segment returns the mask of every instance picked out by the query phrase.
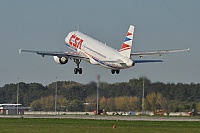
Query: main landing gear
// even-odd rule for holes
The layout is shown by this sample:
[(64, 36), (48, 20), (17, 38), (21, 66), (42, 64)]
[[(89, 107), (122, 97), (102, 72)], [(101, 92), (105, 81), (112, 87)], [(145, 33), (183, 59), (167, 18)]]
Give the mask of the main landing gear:
[(76, 73), (82, 74), (82, 68), (79, 68), (79, 63), (80, 65), (81, 60), (77, 59), (74, 59), (75, 64), (76, 62), (77, 68), (74, 68), (74, 74), (78, 74)]
[(111, 73), (114, 74), (115, 74), (116, 71), (116, 74), (119, 74), (120, 70), (111, 70)]

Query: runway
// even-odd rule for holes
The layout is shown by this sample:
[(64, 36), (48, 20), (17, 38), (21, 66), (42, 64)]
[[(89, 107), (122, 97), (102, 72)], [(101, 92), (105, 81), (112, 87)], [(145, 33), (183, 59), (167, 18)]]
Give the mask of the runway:
[(66, 119), (83, 119), (100, 120), (113, 120), (120, 121), (118, 120), (131, 121), (199, 121), (200, 123), (200, 117), (171, 117), (153, 116), (107, 116), (89, 115), (0, 115), (0, 118), (49, 118)]

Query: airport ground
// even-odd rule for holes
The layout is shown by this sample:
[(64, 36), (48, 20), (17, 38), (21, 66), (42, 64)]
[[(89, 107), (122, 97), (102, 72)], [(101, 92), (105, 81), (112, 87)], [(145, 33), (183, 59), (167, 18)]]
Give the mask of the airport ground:
[(85, 133), (109, 133), (113, 132), (118, 133), (118, 132), (123, 133), (163, 133), (199, 133), (200, 129), (200, 117), (169, 117), (147, 116), (106, 116), (92, 115), (94, 116), (86, 115), (29, 115), (0, 115), (0, 133), (8, 133), (12, 132), (19, 133), (25, 133), (29, 132), (36, 133), (55, 133), (53, 132), (60, 133), (80, 133), (78, 132)]
[(106, 116), (96, 115), (0, 115), (0, 118), (43, 118), (62, 119), (78, 119), (95, 120), (109, 120), (120, 121), (118, 120), (125, 121), (195, 121), (200, 122), (200, 116), (195, 116), (191, 117), (187, 116), (122, 116), (118, 115), (116, 116), (112, 116), (104, 115)]

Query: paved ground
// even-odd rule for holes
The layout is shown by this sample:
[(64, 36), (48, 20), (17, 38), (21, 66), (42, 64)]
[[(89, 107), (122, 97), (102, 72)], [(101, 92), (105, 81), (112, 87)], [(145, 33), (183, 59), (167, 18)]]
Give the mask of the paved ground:
[(105, 120), (119, 120), (136, 121), (200, 121), (200, 116), (198, 117), (166, 117), (150, 116), (105, 116), (89, 115), (54, 115), (56, 116), (50, 115), (17, 115), (0, 115), (0, 118), (60, 118), (64, 119), (65, 118), (84, 119), (88, 119)]

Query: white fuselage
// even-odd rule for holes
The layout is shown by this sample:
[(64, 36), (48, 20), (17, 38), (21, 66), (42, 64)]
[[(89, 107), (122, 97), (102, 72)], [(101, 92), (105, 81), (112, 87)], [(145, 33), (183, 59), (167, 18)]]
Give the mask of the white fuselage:
[(76, 31), (73, 31), (69, 33), (65, 39), (65, 44), (71, 49), (85, 55), (85, 56), (89, 58), (89, 62), (92, 64), (100, 65), (107, 68), (116, 70), (123, 69), (134, 66), (134, 62), (130, 59), (122, 55), (116, 50), (101, 42), (80, 32)]

